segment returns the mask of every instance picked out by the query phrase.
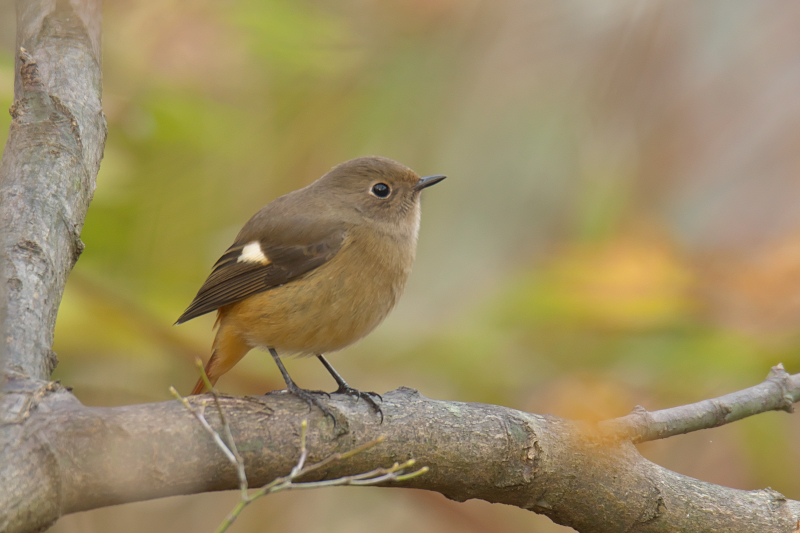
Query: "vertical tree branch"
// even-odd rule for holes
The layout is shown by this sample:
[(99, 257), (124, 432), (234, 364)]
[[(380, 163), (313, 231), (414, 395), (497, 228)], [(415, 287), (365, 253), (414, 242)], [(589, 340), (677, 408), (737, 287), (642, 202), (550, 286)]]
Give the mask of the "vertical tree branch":
[(58, 361), (51, 349), (56, 316), (67, 277), (83, 248), (80, 233), (93, 192), (106, 138), (106, 125), (101, 106), (100, 0), (17, 0), (17, 52), (14, 102), (10, 110), (12, 121), (0, 168), (0, 222), (3, 228), (1, 253), (7, 299), (3, 338), (7, 368), (35, 379), (47, 379)]

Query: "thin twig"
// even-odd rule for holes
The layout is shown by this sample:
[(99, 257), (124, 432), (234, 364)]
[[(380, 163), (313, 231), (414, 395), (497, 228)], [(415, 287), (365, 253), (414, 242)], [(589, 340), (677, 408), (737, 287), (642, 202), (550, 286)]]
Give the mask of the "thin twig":
[(800, 374), (789, 375), (781, 363), (771, 369), (766, 379), (758, 385), (713, 399), (657, 411), (649, 412), (639, 405), (629, 414), (623, 417), (602, 422), (598, 425), (603, 433), (614, 438), (627, 439), (636, 442), (656, 440), (703, 429), (713, 428), (751, 416), (773, 410), (793, 411), (793, 404), (800, 400)]
[[(335, 453), (330, 455), (322, 460), (303, 469), (302, 474), (306, 474), (319, 469), (329, 464), (347, 459), (385, 441), (386, 435), (382, 435), (377, 438), (347, 452), (343, 453)], [(300, 473), (295, 477), (300, 477)]]
[(305, 489), (347, 485), (360, 486), (374, 485), (389, 481), (403, 481), (425, 473), (430, 469), (426, 466), (408, 474), (397, 474), (404, 469), (412, 466), (416, 462), (412, 459), (402, 464), (395, 463), (390, 469), (379, 468), (372, 471), (361, 474), (349, 476), (345, 476), (332, 480), (326, 480), (317, 482), (289, 483), (284, 487), (278, 487), (271, 492), (277, 492), (281, 490), (298, 489)]
[(247, 505), (266, 495), (288, 490), (309, 489), (349, 485), (364, 486), (375, 485), (392, 481), (404, 481), (424, 474), (430, 470), (425, 466), (413, 472), (405, 473), (405, 469), (409, 468), (415, 464), (415, 460), (411, 459), (401, 464), (396, 463), (390, 468), (379, 468), (364, 473), (341, 477), (336, 479), (313, 482), (295, 483), (298, 478), (332, 463), (346, 459), (364, 451), (384, 441), (386, 436), (382, 436), (345, 453), (335, 453), (312, 465), (304, 466), (307, 456), (306, 436), (307, 432), (307, 421), (303, 420), (301, 427), (301, 451), (299, 460), (288, 476), (275, 479), (246, 498), (241, 500), (217, 529), (217, 533), (224, 533), (237, 518)]
[(223, 429), (225, 433), (227, 449), (234, 455), (242, 498), (247, 498), (248, 483), (247, 481), (244, 462), (236, 446), (229, 423), (220, 403), (218, 393), (211, 383), (206, 372), (201, 359), (196, 358), (195, 363), (199, 371), (202, 380), (207, 390), (211, 392), (213, 398), (220, 417)]
[(211, 427), (203, 415), (193, 408), (184, 397), (179, 394), (175, 388), (171, 386), (169, 389), (173, 396), (180, 401), (183, 405), (198, 421), (205, 430), (214, 440), (217, 445), (223, 452), (231, 463), (235, 465), (237, 464), (237, 460), (235, 456), (223, 441), (218, 432)]
[[(354, 479), (361, 484), (375, 484), (399, 478), (403, 473), (403, 469), (413, 465), (413, 460), (408, 461), (402, 465), (395, 464), (391, 469), (377, 469), (367, 473), (318, 482), (294, 483), (296, 479), (330, 464), (353, 456), (384, 441), (386, 436), (382, 436), (345, 453), (335, 453), (312, 465), (304, 466), (307, 458), (307, 448), (306, 444), (307, 432), (307, 420), (303, 420), (301, 424), (301, 448), (299, 460), (287, 476), (278, 478), (257, 490), (246, 498), (241, 500), (217, 529), (217, 533), (224, 533), (238, 517), (245, 507), (254, 501), (266, 495), (287, 490), (305, 489), (354, 484)], [(420, 475), (428, 471), (427, 466), (411, 474)], [(374, 477), (379, 475), (385, 476), (379, 479), (366, 480), (367, 476)], [(410, 474), (405, 474), (407, 480)], [(384, 477), (388, 475), (393, 475), (394, 477)], [(362, 477), (367, 482), (361, 481)]]

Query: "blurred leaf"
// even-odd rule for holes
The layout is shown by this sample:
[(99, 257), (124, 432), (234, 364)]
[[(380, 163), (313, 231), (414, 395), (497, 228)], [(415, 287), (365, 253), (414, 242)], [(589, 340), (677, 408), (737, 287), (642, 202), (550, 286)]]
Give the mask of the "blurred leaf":
[[(13, 102), (14, 80), (14, 59), (12, 55), (9, 51), (0, 49), (0, 110), (7, 110)], [(4, 147), (6, 142), (11, 121), (10, 113), (0, 112), (0, 146)]]
[(559, 323), (579, 327), (637, 330), (668, 327), (686, 319), (691, 315), (693, 304), (690, 293), (693, 276), (671, 247), (655, 238), (632, 237), (623, 235), (614, 240), (597, 244), (576, 244), (565, 248), (540, 271), (534, 272), (521, 279), (513, 291), (502, 304), (508, 321), (518, 323)]

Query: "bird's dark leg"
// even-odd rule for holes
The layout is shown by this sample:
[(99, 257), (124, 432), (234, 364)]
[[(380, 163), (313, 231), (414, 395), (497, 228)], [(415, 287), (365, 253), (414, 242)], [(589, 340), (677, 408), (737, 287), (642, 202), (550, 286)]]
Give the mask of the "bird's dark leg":
[(337, 390), (334, 393), (346, 394), (354, 396), (357, 398), (362, 398), (381, 416), (381, 424), (383, 421), (383, 413), (381, 409), (372, 397), (373, 396), (377, 396), (382, 402), (382, 397), (378, 394), (374, 392), (365, 392), (352, 388), (348, 384), (324, 357), (322, 354), (317, 354), (318, 358), (335, 380), (339, 386)]
[(272, 348), (268, 349), (278, 367), (282, 375), (288, 389), (291, 393), (305, 401), (310, 406), (315, 406), (321, 410), (325, 415), (330, 417), (336, 425), (336, 419), (331, 410), (320, 401), (316, 396), (318, 394), (324, 394), (330, 397), (329, 394), (323, 391), (312, 391), (298, 387), (289, 375), (282, 362), (276, 350)]

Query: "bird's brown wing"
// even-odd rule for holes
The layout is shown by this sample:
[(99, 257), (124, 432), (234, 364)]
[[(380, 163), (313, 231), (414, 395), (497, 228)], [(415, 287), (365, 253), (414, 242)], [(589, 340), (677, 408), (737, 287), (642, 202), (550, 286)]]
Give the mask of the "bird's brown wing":
[(305, 220), (295, 220), (288, 224), (259, 231), (252, 231), (245, 227), (235, 243), (222, 256), (214, 266), (212, 272), (198, 292), (193, 301), (175, 323), (179, 324), (250, 296), (287, 283), (320, 266), (335, 256), (343, 245), (346, 233), (342, 228), (322, 223), (309, 223)]

